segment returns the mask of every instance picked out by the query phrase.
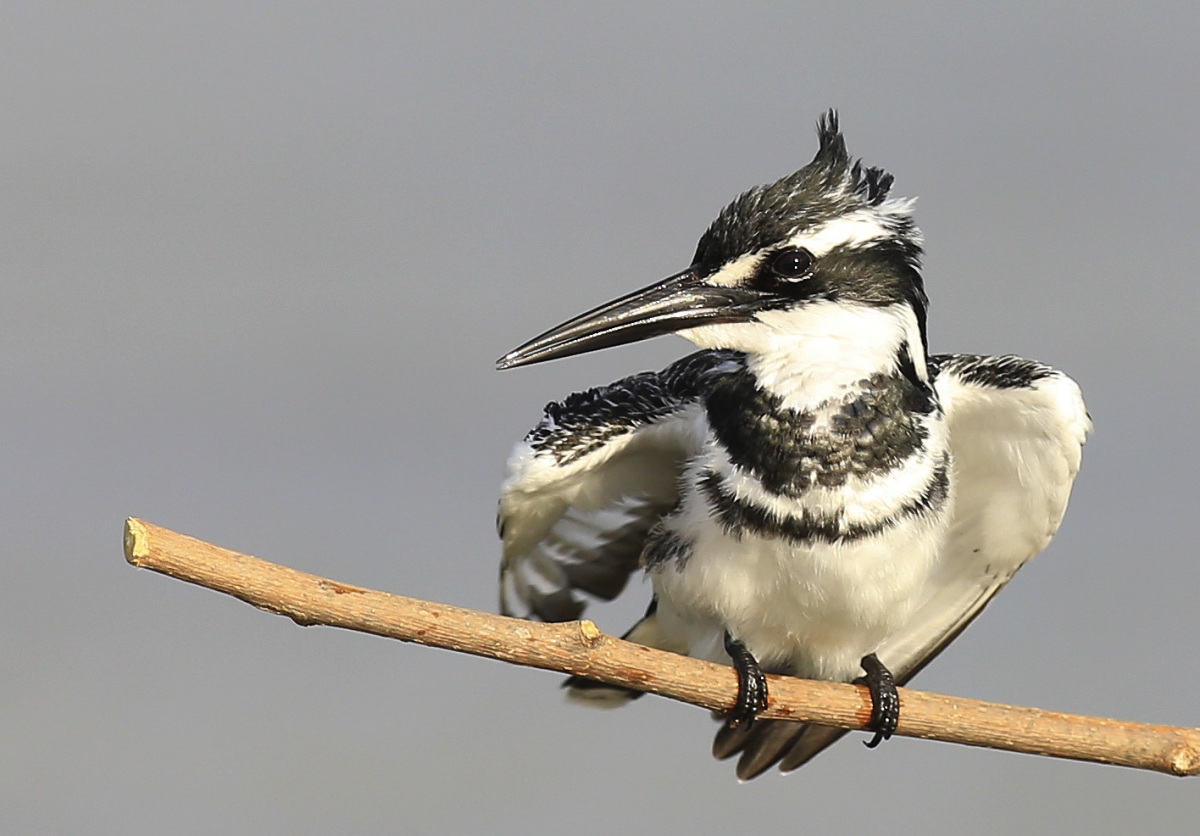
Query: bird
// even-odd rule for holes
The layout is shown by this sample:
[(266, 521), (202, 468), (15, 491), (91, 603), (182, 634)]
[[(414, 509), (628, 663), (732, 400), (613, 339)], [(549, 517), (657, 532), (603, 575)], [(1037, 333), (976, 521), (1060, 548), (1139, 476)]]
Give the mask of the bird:
[[(649, 608), (624, 636), (626, 640), (736, 668), (738, 701), (717, 732), (712, 751), (719, 760), (738, 756), (736, 775), (746, 781), (772, 768), (793, 771), (847, 733), (839, 728), (754, 717), (768, 704), (767, 673), (868, 685), (872, 701), (870, 747), (893, 734), (900, 714), (895, 686), (907, 683), (963, 631), (1027, 561), (1045, 548), (1062, 522), (1091, 421), (1076, 381), (1051, 366), (1018, 357), (928, 353), (922, 236), (913, 218), (913, 200), (891, 196), (893, 176), (850, 157), (835, 109), (818, 119), (818, 150), (810, 163), (775, 182), (749, 189), (726, 206), (701, 236), (689, 267), (674, 275), (568, 320), (504, 355), (496, 363), (503, 370), (670, 334), (682, 336), (699, 349), (659, 371), (643, 372), (554, 401), (510, 455), (499, 501), (500, 609), (505, 614), (551, 622), (576, 620), (590, 602), (613, 600), (640, 570), (653, 588)], [(602, 706), (623, 704), (641, 693), (572, 676), (565, 683), (573, 697)]]

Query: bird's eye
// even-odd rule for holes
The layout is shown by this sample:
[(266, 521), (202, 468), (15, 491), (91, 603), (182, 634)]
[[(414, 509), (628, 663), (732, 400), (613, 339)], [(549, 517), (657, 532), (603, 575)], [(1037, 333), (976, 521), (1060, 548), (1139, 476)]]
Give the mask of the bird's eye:
[(808, 274), (812, 266), (813, 258), (810, 252), (802, 248), (782, 250), (772, 256), (770, 262), (770, 268), (773, 275), (778, 278), (788, 281), (794, 281), (802, 278)]

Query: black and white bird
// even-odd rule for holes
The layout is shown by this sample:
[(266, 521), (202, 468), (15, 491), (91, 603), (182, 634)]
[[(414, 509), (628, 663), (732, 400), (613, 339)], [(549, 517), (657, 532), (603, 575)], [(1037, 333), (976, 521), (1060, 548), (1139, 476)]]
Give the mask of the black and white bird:
[[(626, 637), (631, 641), (725, 664), (739, 671), (739, 701), (713, 744), (719, 759), (740, 753), (738, 776), (752, 778), (777, 763), (784, 772), (799, 767), (845, 733), (840, 729), (752, 718), (766, 705), (765, 672), (870, 685), (876, 743), (894, 730), (899, 710), (894, 685), (906, 683), (964, 629), (1025, 562), (1045, 548), (1063, 517), (1090, 422), (1077, 383), (1046, 365), (1012, 356), (929, 355), (919, 234), (911, 215), (912, 201), (890, 197), (891, 175), (851, 159), (832, 110), (818, 123), (819, 149), (811, 164), (772, 184), (750, 189), (727, 206), (702, 236), (690, 266), (679, 274), (576, 317), (503, 356), (496, 365), (504, 369), (676, 332), (702, 349), (657, 372), (643, 373), (554, 402), (511, 455), (500, 501), (501, 607), (505, 613), (550, 621), (578, 619), (588, 598), (612, 600), (639, 566), (653, 583), (653, 602)], [(572, 677), (573, 694), (614, 705), (637, 694)]]

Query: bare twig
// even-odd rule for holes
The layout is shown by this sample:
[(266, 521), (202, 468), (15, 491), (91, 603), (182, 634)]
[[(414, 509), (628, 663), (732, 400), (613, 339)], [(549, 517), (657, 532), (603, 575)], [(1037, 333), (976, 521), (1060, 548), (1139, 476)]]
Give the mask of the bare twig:
[[(125, 523), (125, 555), (129, 563), (228, 594), (269, 612), (285, 615), (302, 625), (328, 625), (503, 660), (511, 663), (581, 675), (607, 683), (626, 686), (723, 712), (732, 707), (736, 696), (736, 676), (730, 668), (640, 646), (605, 635), (590, 621), (542, 624), (413, 599), (343, 584), (228, 550), (133, 518)], [(1035, 754), (1142, 768), (1179, 776), (1200, 774), (1200, 729), (1151, 725), (1057, 713), (900, 689), (902, 708), (897, 734)], [(871, 705), (867, 687), (770, 676), (770, 701), (763, 718), (791, 719), (862, 730), (869, 721)]]

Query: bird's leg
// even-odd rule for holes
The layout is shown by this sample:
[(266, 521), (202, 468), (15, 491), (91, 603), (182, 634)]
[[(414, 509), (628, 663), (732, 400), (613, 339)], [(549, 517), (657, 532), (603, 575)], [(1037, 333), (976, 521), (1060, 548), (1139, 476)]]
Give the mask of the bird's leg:
[(736, 703), (726, 720), (726, 727), (731, 728), (750, 725), (758, 714), (767, 707), (767, 683), (759, 663), (743, 643), (732, 636), (728, 631), (724, 633), (724, 647), (731, 659), (738, 676), (738, 694)]
[(886, 666), (878, 659), (874, 652), (864, 657), (860, 663), (867, 675), (854, 682), (868, 686), (872, 701), (872, 710), (870, 727), (875, 733), (872, 739), (863, 743), (869, 748), (874, 748), (881, 742), (891, 737), (897, 727), (900, 711), (899, 699), (893, 676)]

